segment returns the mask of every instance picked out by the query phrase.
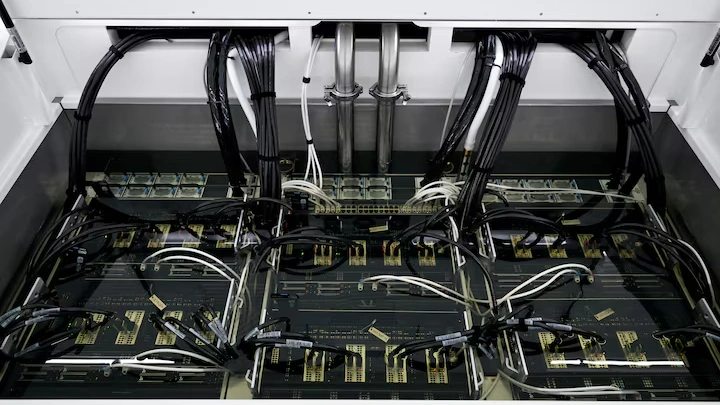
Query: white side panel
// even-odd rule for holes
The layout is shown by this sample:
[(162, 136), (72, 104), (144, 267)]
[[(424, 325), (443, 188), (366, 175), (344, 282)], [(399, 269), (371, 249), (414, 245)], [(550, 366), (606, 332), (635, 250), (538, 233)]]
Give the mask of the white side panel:
[[(33, 65), (28, 66), (20, 63), (15, 58), (0, 58), (0, 174), (0, 201), (3, 200), (42, 141), (61, 111), (60, 105), (48, 103), (33, 74)], [(5, 49), (8, 38), (5, 28), (0, 28), (0, 49)]]

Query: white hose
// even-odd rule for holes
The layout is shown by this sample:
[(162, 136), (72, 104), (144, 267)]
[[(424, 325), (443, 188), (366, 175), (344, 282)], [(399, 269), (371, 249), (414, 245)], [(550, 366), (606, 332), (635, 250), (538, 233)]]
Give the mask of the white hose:
[(504, 59), (503, 48), (502, 43), (499, 37), (495, 36), (495, 54), (494, 65), (491, 71), (488, 85), (481, 101), (478, 111), (471, 124), (467, 134), (463, 150), (470, 151), (474, 150), (477, 135), (488, 110), (491, 102), (494, 98), (499, 87), (499, 77), (501, 72)]

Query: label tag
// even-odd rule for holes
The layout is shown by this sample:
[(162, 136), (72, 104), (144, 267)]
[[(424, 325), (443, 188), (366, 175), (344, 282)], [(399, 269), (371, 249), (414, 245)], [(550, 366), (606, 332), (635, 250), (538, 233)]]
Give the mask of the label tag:
[(369, 228), (369, 232), (372, 233), (382, 232), (390, 230), (387, 223), (384, 225), (372, 227)]
[(282, 336), (281, 335), (281, 331), (272, 331), (268, 332), (261, 333), (256, 337), (259, 338), (278, 337)]
[(390, 337), (386, 334), (374, 327), (369, 327), (368, 332), (379, 339), (385, 343), (387, 343), (390, 339)]
[(435, 339), (436, 341), (440, 341), (450, 339), (457, 338), (461, 336), (461, 332), (456, 332), (449, 334), (436, 336)]
[(595, 318), (599, 321), (600, 321), (607, 318), (611, 316), (615, 313), (613, 309), (609, 308), (606, 309), (594, 315)]
[(177, 336), (182, 340), (185, 340), (186, 335), (178, 330), (177, 328), (172, 325), (168, 322), (165, 322), (164, 325), (167, 329)]
[(467, 337), (463, 336), (458, 338), (445, 340), (442, 342), (443, 346), (450, 346), (455, 344), (460, 343), (467, 341)]
[(285, 343), (279, 343), (275, 344), (275, 347), (299, 348), (309, 348), (313, 347), (313, 343), (311, 342), (300, 340), (291, 339), (287, 339)]
[(564, 225), (581, 225), (581, 221), (578, 219), (570, 219), (568, 220), (563, 220), (560, 222)]
[(161, 299), (154, 294), (148, 298), (160, 311), (162, 311), (167, 307)]

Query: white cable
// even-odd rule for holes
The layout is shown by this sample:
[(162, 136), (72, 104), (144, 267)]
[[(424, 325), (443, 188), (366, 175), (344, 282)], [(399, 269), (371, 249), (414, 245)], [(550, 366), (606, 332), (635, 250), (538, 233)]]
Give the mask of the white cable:
[(193, 352), (178, 349), (169, 348), (165, 349), (154, 349), (143, 352), (138, 354), (134, 356), (134, 359), (138, 360), (139, 358), (149, 356), (155, 354), (166, 354), (166, 353), (183, 355), (197, 359), (215, 366), (219, 366), (216, 362), (206, 357)]
[(526, 192), (531, 191), (535, 194), (580, 194), (605, 196), (633, 201), (640, 201), (633, 197), (624, 195), (588, 190), (569, 188), (542, 188), (520, 187), (506, 186), (493, 183), (487, 183), (487, 188), (511, 192)]
[(242, 89), (240, 76), (235, 64), (235, 61), (241, 61), (240, 56), (236, 48), (233, 48), (229, 54), (229, 58), (227, 60), (227, 64), (228, 76), (234, 91), (250, 125), (255, 138), (257, 138), (257, 131), (255, 114), (249, 100), (245, 95)]
[(464, 60), (458, 73), (446, 114), (440, 139), (440, 147), (442, 147), (452, 109), (453, 103), (457, 93), (462, 75), (470, 59), (474, 52), (475, 48), (473, 45), (467, 52)]
[(230, 267), (221, 260), (214, 256), (198, 249), (181, 247), (171, 247), (159, 250), (148, 256), (141, 262), (141, 265), (145, 265), (149, 259), (151, 259), (159, 255), (169, 252), (186, 252), (198, 254), (214, 261), (223, 267), (232, 274), (239, 280), (241, 278)]
[(499, 78), (504, 60), (504, 53), (502, 43), (499, 37), (495, 36), (495, 55), (494, 64), (491, 70), (489, 80), (478, 110), (471, 124), (467, 134), (464, 146), (464, 151), (473, 151), (478, 133), (482, 123), (489, 109), (490, 103), (494, 99), (499, 88)]
[[(593, 273), (588, 267), (581, 264), (568, 263), (553, 267), (537, 274), (514, 288), (503, 297), (498, 300), (498, 305), (512, 299), (519, 297), (514, 295), (519, 291), (545, 275), (561, 271), (567, 269), (572, 269), (581, 270), (591, 274)], [(553, 283), (551, 282), (547, 282), (540, 287), (546, 288)], [(531, 290), (534, 293), (538, 292), (543, 289), (537, 289)], [(577, 274), (577, 271), (573, 272)]]
[(216, 266), (202, 259), (190, 256), (177, 255), (170, 256), (164, 257), (156, 261), (155, 264), (156, 265), (166, 261), (179, 260), (183, 260), (190, 261), (201, 264), (212, 269), (220, 274), (228, 280), (232, 280), (232, 278), (226, 274), (226, 273)]
[(454, 294), (461, 298), (465, 298), (462, 294), (452, 289), (434, 281), (423, 278), (412, 276), (379, 275), (374, 276), (363, 279), (363, 282), (367, 282), (372, 281), (382, 282), (386, 280), (394, 280), (398, 281), (407, 282), (407, 280), (411, 280), (423, 283), (424, 284), (441, 289), (449, 293)]
[[(574, 270), (563, 270), (555, 275), (546, 282), (532, 290), (517, 294), (518, 295), (506, 296), (502, 297), (502, 302), (516, 299), (534, 295), (542, 291), (552, 285), (556, 280), (565, 275), (571, 274), (575, 275), (578, 272)], [(498, 300), (498, 304), (502, 303)]]
[[(444, 293), (439, 290), (432, 287), (427, 284), (410, 279), (406, 279), (402, 282), (415, 285), (428, 290), (442, 297), (450, 300), (465, 306), (469, 304), (467, 302), (453, 297)], [(376, 281), (379, 283), (385, 283), (382, 281)]]
[(678, 239), (678, 241), (684, 245), (691, 250), (698, 260), (701, 265), (703, 271), (710, 290), (711, 297), (712, 301), (711, 305), (715, 305), (716, 299), (714, 289), (711, 278), (710, 273), (706, 265), (698, 251), (689, 243), (683, 240)]
[[(322, 189), (322, 178), (323, 176), (316, 150), (313, 144), (313, 139), (310, 128), (309, 115), (307, 96), (307, 91), (308, 83), (303, 79), (301, 91), (301, 113), (305, 135), (307, 143), (308, 155), (305, 175), (304, 179), (307, 181), (312, 170), (313, 183), (318, 184)], [(313, 65), (323, 37), (317, 37), (313, 41), (304, 73), (304, 78), (310, 79)]]
[(312, 183), (302, 180), (290, 180), (282, 183), (282, 190), (288, 190), (293, 189), (298, 191), (305, 192), (315, 196), (319, 199), (335, 207), (340, 207), (340, 203), (328, 197), (322, 189), (316, 185)]
[(174, 372), (199, 373), (214, 372), (227, 372), (227, 370), (222, 368), (216, 367), (207, 367), (203, 368), (199, 367), (185, 367), (179, 366), (175, 367), (146, 365), (136, 364), (119, 363), (115, 363), (108, 366), (110, 368), (119, 368), (134, 369), (155, 371)]
[(554, 395), (573, 396), (593, 396), (616, 395), (634, 395), (639, 394), (635, 391), (624, 390), (615, 386), (592, 386), (584, 387), (562, 388), (549, 388), (532, 386), (521, 382), (511, 377), (507, 374), (499, 370), (498, 371), (498, 375), (507, 380), (512, 384), (529, 392)]

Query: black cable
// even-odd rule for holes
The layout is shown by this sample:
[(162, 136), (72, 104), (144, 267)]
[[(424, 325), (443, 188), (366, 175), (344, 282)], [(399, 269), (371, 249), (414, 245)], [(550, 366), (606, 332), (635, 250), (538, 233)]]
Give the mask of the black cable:
[(230, 186), (234, 196), (242, 196), (241, 186), (246, 185), (245, 173), (243, 167), (243, 161), (239, 148), (229, 105), (229, 98), (227, 90), (227, 68), (228, 58), (231, 46), (232, 29), (223, 34), (218, 31), (213, 34), (210, 41), (206, 65), (205, 78), (206, 92), (216, 135), (222, 158), (224, 162), (228, 176)]
[[(257, 140), (261, 197), (280, 199), (282, 194), (277, 122), (275, 96), (275, 50), (274, 37), (267, 35), (260, 35), (250, 38), (237, 37), (235, 43), (247, 77), (256, 114)], [(270, 207), (266, 207), (262, 217), (265, 224), (272, 224), (277, 217), (277, 212), (273, 211)]]
[(121, 40), (111, 48), (100, 61), (91, 74), (84, 88), (77, 107), (71, 140), (68, 184), (66, 206), (66, 210), (70, 210), (70, 204), (74, 203), (77, 197), (85, 194), (86, 162), (86, 148), (89, 123), (94, 105), (103, 82), (114, 65), (128, 52), (139, 45), (154, 39), (166, 39), (168, 33), (161, 30), (147, 30), (130, 35)]
[(498, 36), (502, 41), (504, 57), (498, 93), (494, 103), (490, 110), (484, 130), (475, 148), (473, 163), (466, 181), (460, 193), (458, 200), (461, 205), (460, 216), (460, 229), (464, 228), (464, 221), (474, 209), (479, 211), (479, 204), (500, 151), (508, 135), (519, 101), (528, 71), (533, 58), (537, 42), (531, 33), (503, 33)]
[[(648, 203), (652, 205), (659, 214), (664, 215), (666, 204), (666, 195), (663, 171), (652, 143), (652, 124), (647, 102), (637, 81), (627, 63), (616, 49), (610, 44), (603, 38), (596, 37), (601, 46), (603, 55), (600, 55), (583, 43), (569, 43), (559, 40), (569, 49), (581, 57), (603, 82), (613, 96), (616, 103), (616, 107), (622, 114), (635, 139), (646, 178), (648, 197)], [(628, 195), (637, 183), (640, 177), (633, 177), (631, 181), (626, 181), (618, 191), (623, 194)], [(623, 84), (628, 88), (627, 93)]]
[(431, 161), (427, 172), (423, 180), (422, 185), (438, 180), (442, 174), (447, 163), (451, 158), (463, 137), (468, 130), (478, 111), (479, 107), (487, 88), (495, 56), (495, 36), (487, 35), (476, 44), (475, 62), (469, 85), (459, 111), (440, 148)]

